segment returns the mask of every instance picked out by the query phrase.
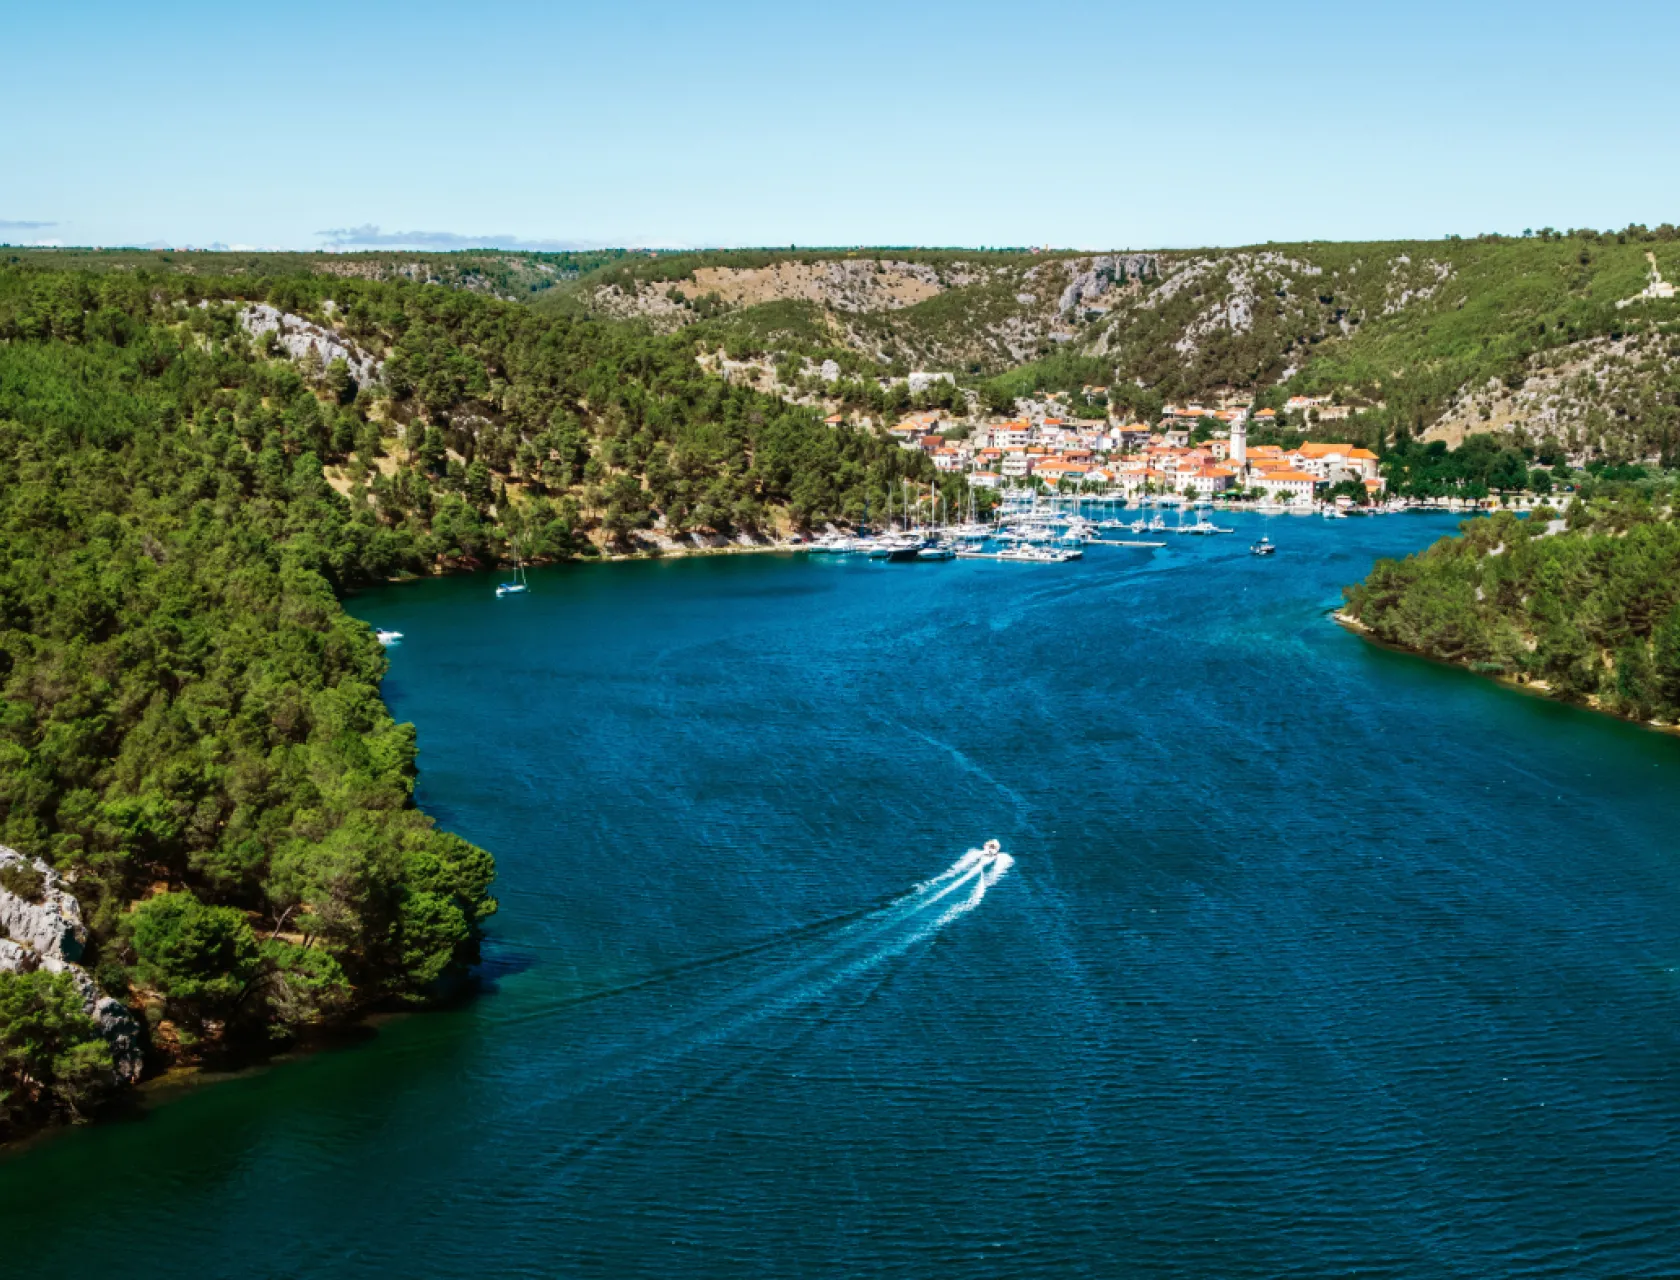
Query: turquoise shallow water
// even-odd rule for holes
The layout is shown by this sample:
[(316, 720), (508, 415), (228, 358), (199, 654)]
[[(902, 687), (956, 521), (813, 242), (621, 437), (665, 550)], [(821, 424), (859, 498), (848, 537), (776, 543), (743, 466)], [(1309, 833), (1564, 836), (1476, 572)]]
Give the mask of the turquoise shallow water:
[[(1081, 565), (888, 565), (771, 556), (539, 570), (528, 597), (495, 601), (486, 577), (410, 584), (357, 597), (355, 613), (404, 632), (385, 691), (397, 715), (420, 727), (422, 804), (499, 857), (503, 911), (491, 927), (484, 997), (462, 1010), (383, 1023), (366, 1043), (189, 1092), (124, 1123), (70, 1133), (0, 1162), (5, 1267), (17, 1275), (975, 1276), (1652, 1275), (1680, 1266), (1680, 856), (1680, 743), (1366, 645), (1324, 620), (1342, 583), (1451, 529), (1450, 519), (1270, 520), (1278, 557), (1247, 557), (1260, 517), (1233, 517), (1241, 533), (1148, 551), (1093, 549)], [(937, 877), (989, 836), (1015, 860)]]

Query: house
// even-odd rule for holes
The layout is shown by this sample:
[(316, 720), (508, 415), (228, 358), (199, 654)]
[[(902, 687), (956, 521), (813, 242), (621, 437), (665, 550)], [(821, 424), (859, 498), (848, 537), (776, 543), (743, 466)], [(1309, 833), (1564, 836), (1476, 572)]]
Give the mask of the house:
[(1031, 443), (1033, 433), (1028, 423), (1020, 421), (1012, 421), (994, 425), (988, 433), (991, 446), (1002, 449), (1024, 448)]
[(1145, 492), (1159, 492), (1165, 488), (1167, 479), (1164, 473), (1152, 468), (1145, 467), (1134, 470), (1130, 469), (1122, 471), (1118, 478), (1120, 487), (1125, 496), (1133, 497)]
[(1032, 474), (1042, 479), (1049, 485), (1075, 487), (1082, 482), (1088, 468), (1083, 465), (1060, 461), (1051, 460), (1038, 463)]
[(1339, 472), (1345, 472), (1353, 477), (1366, 480), (1379, 478), (1379, 459), (1371, 450), (1345, 443), (1317, 443), (1309, 442), (1300, 446), (1299, 451), (1303, 469), (1325, 478), (1333, 478)]
[(1270, 469), (1252, 477), (1252, 486), (1263, 490), (1269, 498), (1286, 502), (1311, 502), (1319, 477), (1307, 472), (1285, 469)]
[(1003, 478), (996, 471), (974, 471), (969, 478), (970, 483), (973, 487), (996, 490), (1000, 485)]
[(1232, 469), (1216, 466), (1203, 466), (1187, 473), (1181, 473), (1180, 482), (1186, 490), (1205, 496), (1225, 491), (1233, 486), (1236, 474)]

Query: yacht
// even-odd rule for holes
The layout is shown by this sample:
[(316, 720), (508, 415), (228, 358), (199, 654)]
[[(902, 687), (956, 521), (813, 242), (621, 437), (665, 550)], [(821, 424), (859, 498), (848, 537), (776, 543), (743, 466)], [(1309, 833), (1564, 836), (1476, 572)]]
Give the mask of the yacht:
[(498, 598), (507, 595), (525, 593), (528, 588), (521, 559), (516, 552), (515, 561), (515, 573), (513, 581), (496, 584), (496, 594)]
[(923, 546), (917, 553), (917, 559), (925, 561), (942, 561), (954, 559), (956, 555), (955, 548), (948, 543), (939, 542)]
[(375, 633), (377, 641), (383, 646), (389, 646), (403, 639), (403, 633), (395, 630), (377, 629)]
[(1075, 559), (1082, 558), (1082, 550), (1075, 548), (1060, 548), (1034, 544), (1025, 544), (998, 552), (997, 560), (1030, 563), (1060, 563)]
[(892, 562), (903, 562), (915, 560), (927, 544), (926, 540), (920, 533), (904, 531), (885, 535), (880, 541), (880, 547), (884, 554), (880, 557)]

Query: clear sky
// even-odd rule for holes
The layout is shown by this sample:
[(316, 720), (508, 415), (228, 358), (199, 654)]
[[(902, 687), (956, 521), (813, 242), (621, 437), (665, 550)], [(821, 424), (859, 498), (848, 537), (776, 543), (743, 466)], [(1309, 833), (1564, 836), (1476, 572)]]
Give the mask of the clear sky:
[(0, 97), (0, 241), (314, 248), (332, 244), (681, 245), (872, 244), (1160, 247), (1680, 222), (1680, 0), (1605, 5), (1439, 0), (1081, 2), (770, 4), (754, 0), (603, 0), (582, 6), (505, 0), (240, 4), (59, 2), (8, 6)]

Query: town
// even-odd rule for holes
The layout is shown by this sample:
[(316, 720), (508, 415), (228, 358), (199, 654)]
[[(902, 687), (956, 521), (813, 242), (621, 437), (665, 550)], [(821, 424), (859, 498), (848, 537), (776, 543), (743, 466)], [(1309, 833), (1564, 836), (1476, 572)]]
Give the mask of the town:
[[(1272, 426), (1278, 418), (1274, 410), (1242, 407), (1167, 406), (1158, 426), (1079, 418), (1062, 403), (1067, 397), (1053, 393), (1043, 399), (1019, 402), (1028, 408), (1025, 415), (972, 427), (937, 409), (911, 413), (887, 429), (904, 448), (925, 452), (940, 472), (963, 473), (976, 489), (1031, 489), (1122, 498), (1248, 499), (1265, 506), (1300, 507), (1335, 498), (1345, 505), (1380, 503), (1386, 489), (1375, 452), (1343, 441), (1305, 442), (1289, 446), (1248, 443), (1250, 430)], [(1286, 407), (1293, 412), (1319, 411), (1319, 401), (1299, 396)], [(1107, 388), (1090, 387), (1086, 396), (1103, 394)]]

